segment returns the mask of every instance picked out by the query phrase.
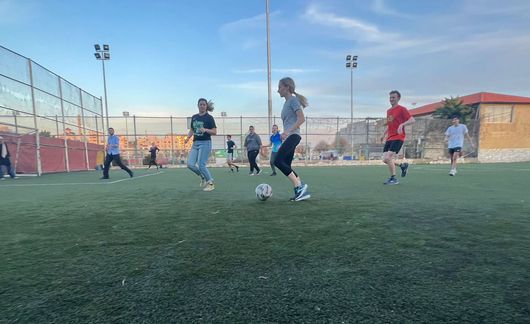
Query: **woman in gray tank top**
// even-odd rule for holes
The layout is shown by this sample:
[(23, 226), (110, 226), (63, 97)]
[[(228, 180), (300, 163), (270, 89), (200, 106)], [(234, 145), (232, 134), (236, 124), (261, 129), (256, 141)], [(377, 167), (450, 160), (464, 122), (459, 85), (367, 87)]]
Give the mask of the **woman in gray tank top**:
[(280, 135), (283, 142), (278, 151), (274, 164), (291, 181), (294, 187), (294, 196), (290, 201), (300, 201), (308, 199), (311, 197), (308, 190), (308, 185), (302, 182), (301, 178), (291, 167), (296, 147), (301, 142), (300, 130), (300, 126), (305, 122), (305, 118), (303, 108), (307, 107), (307, 99), (302, 95), (295, 92), (295, 84), (292, 78), (287, 77), (279, 80), (278, 92), (285, 100), (281, 115), (284, 132)]

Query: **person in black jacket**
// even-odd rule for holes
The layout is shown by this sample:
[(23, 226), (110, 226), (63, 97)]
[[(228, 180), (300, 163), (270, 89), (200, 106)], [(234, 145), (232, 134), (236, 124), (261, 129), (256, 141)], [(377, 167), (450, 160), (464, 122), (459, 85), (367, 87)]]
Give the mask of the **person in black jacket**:
[(7, 170), (7, 172), (12, 179), (17, 179), (15, 172), (11, 164), (10, 160), (10, 156), (7, 145), (4, 140), (0, 135), (0, 180), (5, 180), (2, 166), (4, 166)]

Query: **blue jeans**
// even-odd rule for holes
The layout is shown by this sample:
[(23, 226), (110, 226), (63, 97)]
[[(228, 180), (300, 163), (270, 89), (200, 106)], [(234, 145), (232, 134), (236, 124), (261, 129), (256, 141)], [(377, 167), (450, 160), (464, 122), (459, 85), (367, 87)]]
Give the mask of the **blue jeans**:
[(16, 176), (14, 169), (11, 165), (11, 163), (8, 157), (4, 158), (1, 158), (0, 156), (0, 179), (4, 177), (4, 170), (3, 172), (4, 167), (6, 168), (7, 172), (11, 178), (15, 178)]
[(194, 141), (191, 150), (189, 154), (187, 166), (192, 171), (196, 174), (202, 177), (208, 181), (214, 181), (207, 167), (208, 160), (211, 150), (212, 145), (210, 140), (205, 140), (203, 141)]

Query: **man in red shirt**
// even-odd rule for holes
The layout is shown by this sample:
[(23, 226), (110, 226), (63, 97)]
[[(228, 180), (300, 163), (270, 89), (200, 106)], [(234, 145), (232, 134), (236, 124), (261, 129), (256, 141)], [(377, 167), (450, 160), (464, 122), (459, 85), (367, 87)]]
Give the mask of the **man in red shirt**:
[(389, 93), (389, 100), (392, 107), (387, 110), (387, 129), (381, 138), (382, 143), (385, 139), (383, 162), (389, 166), (390, 176), (384, 183), (386, 185), (391, 185), (400, 184), (395, 174), (396, 172), (396, 165), (399, 165), (401, 169), (401, 176), (405, 177), (408, 170), (408, 163), (404, 163), (398, 164), (395, 160), (398, 153), (401, 149), (406, 137), (405, 130), (405, 126), (413, 124), (415, 121), (406, 108), (398, 104), (401, 97), (401, 95), (398, 90), (394, 90)]

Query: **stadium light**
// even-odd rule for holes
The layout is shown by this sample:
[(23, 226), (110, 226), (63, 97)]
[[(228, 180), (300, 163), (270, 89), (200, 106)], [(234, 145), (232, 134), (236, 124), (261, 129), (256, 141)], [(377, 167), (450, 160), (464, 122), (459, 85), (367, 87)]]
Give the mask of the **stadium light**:
[(104, 61), (106, 60), (110, 60), (109, 45), (105, 44), (103, 46), (103, 50), (102, 50), (100, 45), (95, 43), (94, 48), (96, 52), (94, 55), (96, 59), (101, 61), (102, 63), (103, 79), (104, 90), (105, 100), (105, 109), (107, 128), (111, 127), (110, 126), (109, 122), (108, 107), (108, 102), (106, 84), (105, 66)]
[(353, 132), (353, 69), (357, 68), (357, 62), (358, 56), (356, 55), (347, 55), (346, 58), (346, 68), (350, 69), (351, 78), (350, 79), (350, 107), (351, 117), (350, 115), (351, 121), (350, 119), (351, 127), (351, 155), (353, 160), (354, 150), (354, 145), (353, 141), (354, 137)]

